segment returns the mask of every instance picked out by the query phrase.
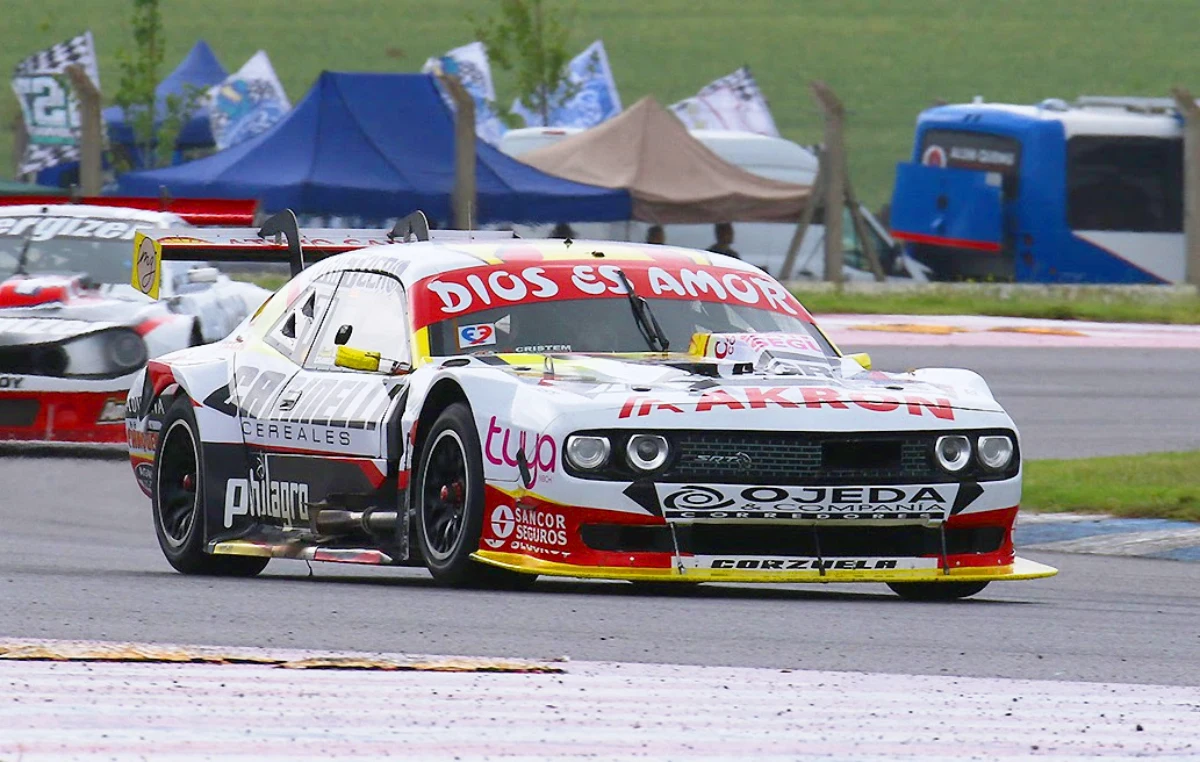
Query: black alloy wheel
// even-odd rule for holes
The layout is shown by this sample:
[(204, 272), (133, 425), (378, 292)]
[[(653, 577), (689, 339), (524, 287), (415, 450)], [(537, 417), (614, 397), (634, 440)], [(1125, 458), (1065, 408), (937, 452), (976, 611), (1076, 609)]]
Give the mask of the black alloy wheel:
[(180, 397), (169, 409), (161, 427), (154, 464), (152, 505), (157, 539), (166, 559), (174, 569), (185, 574), (220, 576), (254, 576), (264, 569), (270, 558), (210, 554), (205, 551), (206, 537), (204, 515), (203, 455), (195, 416), (190, 398)]
[(442, 412), (426, 436), (422, 447), (415, 483), (414, 501), (416, 506), (418, 543), (427, 567), (436, 580), (453, 586), (507, 589), (525, 589), (535, 581), (537, 575), (513, 572), (476, 561), (470, 557), (479, 547), (485, 511), (482, 452), (477, 431), (468, 404), (459, 402), (451, 405)]
[(944, 602), (957, 600), (974, 595), (986, 588), (989, 582), (932, 582), (910, 583), (886, 583), (897, 595), (907, 600), (922, 602)]

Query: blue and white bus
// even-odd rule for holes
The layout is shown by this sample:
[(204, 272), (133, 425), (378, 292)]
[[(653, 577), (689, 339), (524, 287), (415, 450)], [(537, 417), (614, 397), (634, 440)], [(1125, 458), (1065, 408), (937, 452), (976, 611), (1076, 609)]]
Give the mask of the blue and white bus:
[(1116, 98), (1079, 98), (1073, 105), (1056, 99), (1030, 106), (976, 102), (930, 108), (919, 115), (911, 162), (898, 165), (891, 212), (892, 236), (905, 242), (911, 255), (932, 269), (934, 278), (1060, 283), (1174, 283), (1185, 279), (1185, 248), (1183, 234), (1183, 126), (1168, 99)]

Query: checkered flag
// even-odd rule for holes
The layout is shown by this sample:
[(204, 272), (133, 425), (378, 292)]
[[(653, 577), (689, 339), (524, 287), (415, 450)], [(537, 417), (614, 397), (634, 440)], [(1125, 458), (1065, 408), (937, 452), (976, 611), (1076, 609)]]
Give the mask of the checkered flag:
[(18, 63), (13, 72), (12, 86), (20, 104), (30, 141), (18, 172), (22, 174), (36, 172), (48, 167), (79, 159), (79, 127), (78, 103), (65, 74), (67, 68), (75, 63), (81, 65), (99, 89), (99, 76), (92, 34), (87, 32), (35, 53)]
[(671, 110), (691, 129), (740, 130), (775, 136), (779, 134), (766, 99), (749, 69), (744, 66), (732, 73), (713, 81), (701, 89), (695, 96), (672, 105)]

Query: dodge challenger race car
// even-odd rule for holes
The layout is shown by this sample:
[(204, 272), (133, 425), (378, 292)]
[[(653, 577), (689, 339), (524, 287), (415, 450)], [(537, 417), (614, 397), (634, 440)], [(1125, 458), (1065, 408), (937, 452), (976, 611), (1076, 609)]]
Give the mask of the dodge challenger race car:
[[(164, 274), (161, 301), (151, 300), (128, 285), (132, 240), (136, 229), (159, 229), (186, 224), (177, 214), (86, 204), (0, 206), (0, 440), (121, 443), (124, 439), (124, 403), (133, 375), (152, 357), (180, 348), (223, 338), (270, 293), (252, 284), (233, 282), (215, 269), (196, 262), (172, 262)], [(190, 202), (203, 221), (202, 204)]]
[[(1056, 570), (1015, 556), (1011, 532), (1021, 496), (1020, 442), (1014, 425), (977, 374), (961, 369), (924, 369), (896, 375), (869, 370), (869, 359), (841, 354), (792, 294), (761, 270), (728, 257), (678, 248), (597, 241), (499, 239), (428, 234), (392, 243), (376, 232), (342, 230), (295, 233), (288, 248), (296, 275), (226, 340), (153, 359), (135, 378), (126, 406), (128, 445), (137, 482), (150, 498), (157, 539), (169, 563), (183, 574), (254, 575), (272, 558), (424, 566), (444, 584), (519, 588), (541, 575), (655, 582), (881, 582), (912, 599), (956, 599), (976, 593), (991, 581), (1050, 577)], [(136, 281), (150, 289), (164, 261), (279, 257), (283, 242), (248, 231), (209, 232), (179, 243), (170, 231), (139, 234)]]

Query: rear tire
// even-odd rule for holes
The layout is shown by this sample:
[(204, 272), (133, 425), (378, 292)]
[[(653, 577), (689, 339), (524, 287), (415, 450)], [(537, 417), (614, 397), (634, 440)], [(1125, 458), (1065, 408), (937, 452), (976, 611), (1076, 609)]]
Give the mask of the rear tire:
[(428, 570), (437, 581), (451, 586), (502, 589), (527, 589), (536, 579), (537, 575), (514, 572), (478, 562), (469, 556), (479, 548), (485, 510), (485, 497), (481, 446), (470, 410), (466, 403), (460, 402), (448, 406), (434, 423), (424, 441), (416, 475), (414, 501), (417, 517), (417, 540)]
[(163, 421), (157, 447), (153, 473), (152, 507), (156, 534), (161, 549), (169, 564), (180, 573), (194, 575), (249, 577), (259, 574), (269, 562), (270, 558), (210, 554), (205, 552), (206, 536), (204, 514), (205, 494), (203, 452), (191, 400), (183, 395), (172, 405)]
[(989, 583), (985, 582), (945, 582), (923, 583), (887, 583), (889, 587), (898, 595), (906, 600), (922, 602), (943, 602), (957, 600), (974, 595), (986, 588)]

